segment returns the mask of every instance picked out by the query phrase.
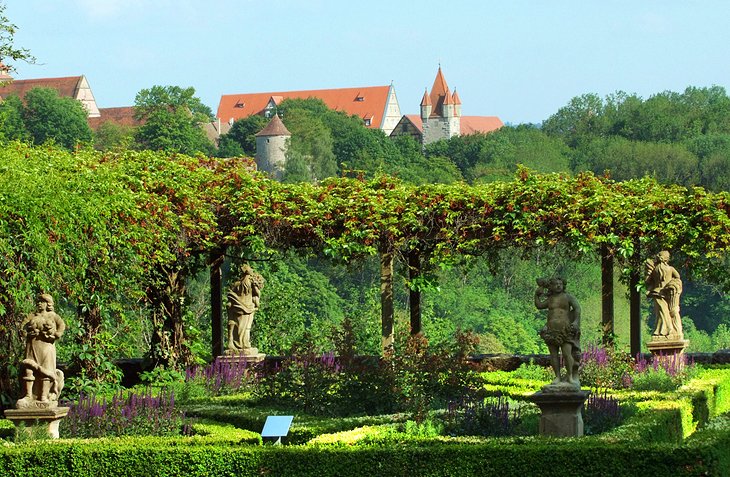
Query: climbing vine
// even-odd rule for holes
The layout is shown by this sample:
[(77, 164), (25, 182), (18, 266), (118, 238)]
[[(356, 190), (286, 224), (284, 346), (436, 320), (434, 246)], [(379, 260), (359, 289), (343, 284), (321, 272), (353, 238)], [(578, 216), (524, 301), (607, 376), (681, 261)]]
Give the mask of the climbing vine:
[[(514, 180), (469, 186), (464, 184), (413, 186), (383, 175), (369, 180), (354, 178), (329, 178), (318, 184), (281, 184), (253, 171), (251, 159), (222, 159), (130, 151), (107, 153), (84, 150), (73, 153), (54, 148), (11, 143), (0, 149), (0, 336), (4, 369), (16, 360), (21, 346), (15, 329), (38, 291), (51, 291), (76, 308), (83, 332), (78, 338), (81, 345), (91, 344), (103, 329), (104, 317), (119, 313), (131, 302), (145, 303), (153, 323), (152, 359), (176, 367), (190, 363), (184, 320), (186, 278), (205, 266), (208, 255), (229, 247), (243, 247), (257, 255), (273, 249), (304, 248), (345, 262), (391, 250), (405, 254), (413, 251), (434, 266), (477, 255), (496, 256), (501, 249), (534, 250), (562, 245), (578, 254), (594, 254), (604, 245), (627, 267), (640, 266), (631, 260), (638, 246), (643, 254), (669, 248), (686, 260), (685, 266), (730, 288), (721, 264), (730, 246), (730, 204), (727, 193), (711, 193), (701, 189), (662, 185), (648, 178), (621, 183), (585, 172), (577, 175), (539, 174), (520, 168)], [(92, 353), (77, 361), (92, 374), (100, 358)]]

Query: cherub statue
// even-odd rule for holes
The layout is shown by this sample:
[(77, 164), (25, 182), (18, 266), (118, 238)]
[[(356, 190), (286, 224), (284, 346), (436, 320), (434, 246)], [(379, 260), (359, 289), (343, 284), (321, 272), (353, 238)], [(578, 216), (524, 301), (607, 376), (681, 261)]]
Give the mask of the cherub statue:
[[(538, 287), (535, 293), (535, 306), (539, 309), (548, 309), (546, 326), (540, 331), (540, 335), (546, 343), (550, 352), (551, 364), (556, 376), (551, 385), (565, 383), (580, 390), (579, 373), (579, 367), (581, 355), (580, 342), (580, 327), (581, 309), (575, 297), (565, 291), (566, 281), (562, 278), (555, 277), (548, 279), (542, 278), (537, 280)], [(565, 376), (561, 376), (561, 354), (565, 364), (566, 372)]]

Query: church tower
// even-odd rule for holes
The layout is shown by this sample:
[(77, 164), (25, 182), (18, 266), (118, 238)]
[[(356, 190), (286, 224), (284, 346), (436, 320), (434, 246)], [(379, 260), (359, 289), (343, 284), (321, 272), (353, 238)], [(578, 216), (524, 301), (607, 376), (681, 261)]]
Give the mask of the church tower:
[(423, 145), (443, 139), (448, 139), (454, 136), (460, 135), (461, 109), (461, 102), (457, 92), (451, 93), (444, 77), (440, 65), (430, 93), (426, 92), (421, 102), (421, 116), (423, 132)]

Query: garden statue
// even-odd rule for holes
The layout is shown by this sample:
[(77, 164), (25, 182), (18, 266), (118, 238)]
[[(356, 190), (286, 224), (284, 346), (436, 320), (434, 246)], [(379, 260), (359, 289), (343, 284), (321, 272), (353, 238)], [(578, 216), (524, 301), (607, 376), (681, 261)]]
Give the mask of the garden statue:
[(38, 300), (36, 311), (25, 318), (21, 324), (22, 332), (26, 339), (25, 358), (20, 364), (23, 396), (17, 403), (16, 408), (34, 407), (38, 408), (53, 407), (57, 406), (59, 396), (64, 384), (64, 374), (56, 368), (56, 355), (55, 342), (61, 337), (65, 330), (65, 323), (55, 311), (53, 298), (47, 294), (41, 294)]
[(59, 421), (68, 414), (69, 407), (58, 407), (58, 400), (64, 384), (64, 373), (56, 368), (56, 352), (55, 343), (65, 332), (65, 323), (55, 311), (53, 298), (47, 294), (41, 294), (38, 299), (36, 311), (27, 316), (21, 323), (21, 331), (26, 340), (25, 356), (20, 365), (21, 390), (23, 395), (16, 403), (16, 409), (5, 409), (5, 417), (15, 424), (18, 431), (32, 435), (34, 426), (45, 426), (46, 432), (51, 438), (59, 438)]
[[(580, 344), (580, 326), (581, 310), (576, 298), (565, 292), (566, 281), (561, 278), (556, 277), (548, 279), (542, 278), (537, 280), (538, 287), (535, 293), (535, 306), (539, 309), (548, 309), (547, 323), (544, 328), (540, 331), (540, 335), (547, 345), (550, 353), (551, 364), (556, 376), (553, 382), (546, 387), (545, 391), (580, 391), (579, 372), (579, 367), (581, 355)], [(561, 353), (567, 373), (562, 377), (561, 368)]]
[(647, 288), (647, 296), (654, 301), (654, 311), (656, 319), (656, 324), (651, 341), (658, 340), (679, 341), (683, 339), (682, 325), (680, 315), (679, 301), (682, 290), (682, 282), (676, 269), (668, 264), (670, 257), (669, 251), (661, 251), (656, 255), (656, 259), (647, 259), (645, 263), (646, 276), (645, 281)]
[(232, 284), (227, 294), (228, 340), (226, 354), (257, 355), (259, 351), (251, 346), (250, 335), (255, 312), (259, 309), (260, 292), (264, 284), (264, 278), (247, 265), (241, 267), (242, 276)]

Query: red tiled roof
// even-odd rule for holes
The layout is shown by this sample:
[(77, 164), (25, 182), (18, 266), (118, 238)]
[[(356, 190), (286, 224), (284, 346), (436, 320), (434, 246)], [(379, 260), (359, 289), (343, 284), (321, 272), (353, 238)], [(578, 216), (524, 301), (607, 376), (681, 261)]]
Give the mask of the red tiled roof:
[(273, 99), (275, 104), (279, 104), (283, 99), (294, 98), (300, 99), (315, 98), (321, 99), (330, 108), (363, 118), (372, 117), (370, 128), (379, 128), (385, 114), (389, 94), (390, 86), (376, 86), (372, 87), (349, 88), (314, 90), (223, 95), (220, 100), (217, 115), (222, 121), (237, 120), (257, 114), (263, 114), (268, 103)]
[(428, 93), (427, 89), (424, 93), (422, 100), (420, 104), (422, 106), (432, 105), (430, 98), (428, 94)]
[(477, 133), (486, 133), (494, 131), (500, 128), (505, 124), (496, 116), (461, 116), (460, 135), (467, 135)]
[(278, 115), (274, 114), (271, 120), (264, 129), (263, 129), (255, 135), (256, 137), (263, 136), (291, 136), (291, 133), (287, 129)]
[[(462, 116), (460, 122), (460, 134), (465, 135), (477, 133), (486, 133), (494, 131), (502, 127), (503, 123), (498, 117), (492, 116)], [(420, 115), (413, 114), (403, 116), (422, 132), (423, 130), (423, 124)]]
[(61, 97), (68, 97), (75, 98), (82, 78), (82, 76), (72, 76), (74, 77), (48, 78), (21, 80), (14, 80), (4, 85), (0, 86), (0, 97), (5, 98), (12, 94), (16, 94), (22, 99), (27, 92), (34, 88), (42, 87), (56, 90)]
[(145, 123), (134, 118), (134, 107), (129, 106), (127, 107), (101, 108), (99, 109), (100, 115), (99, 117), (89, 118), (88, 121), (90, 127), (95, 131), (103, 122), (111, 122), (119, 125), (135, 127)]
[(442, 108), (443, 104), (449, 104), (451, 100), (451, 94), (442, 72), (441, 67), (439, 68), (430, 93), (430, 100), (433, 105), (433, 109), (431, 113), (431, 117), (443, 116)]

